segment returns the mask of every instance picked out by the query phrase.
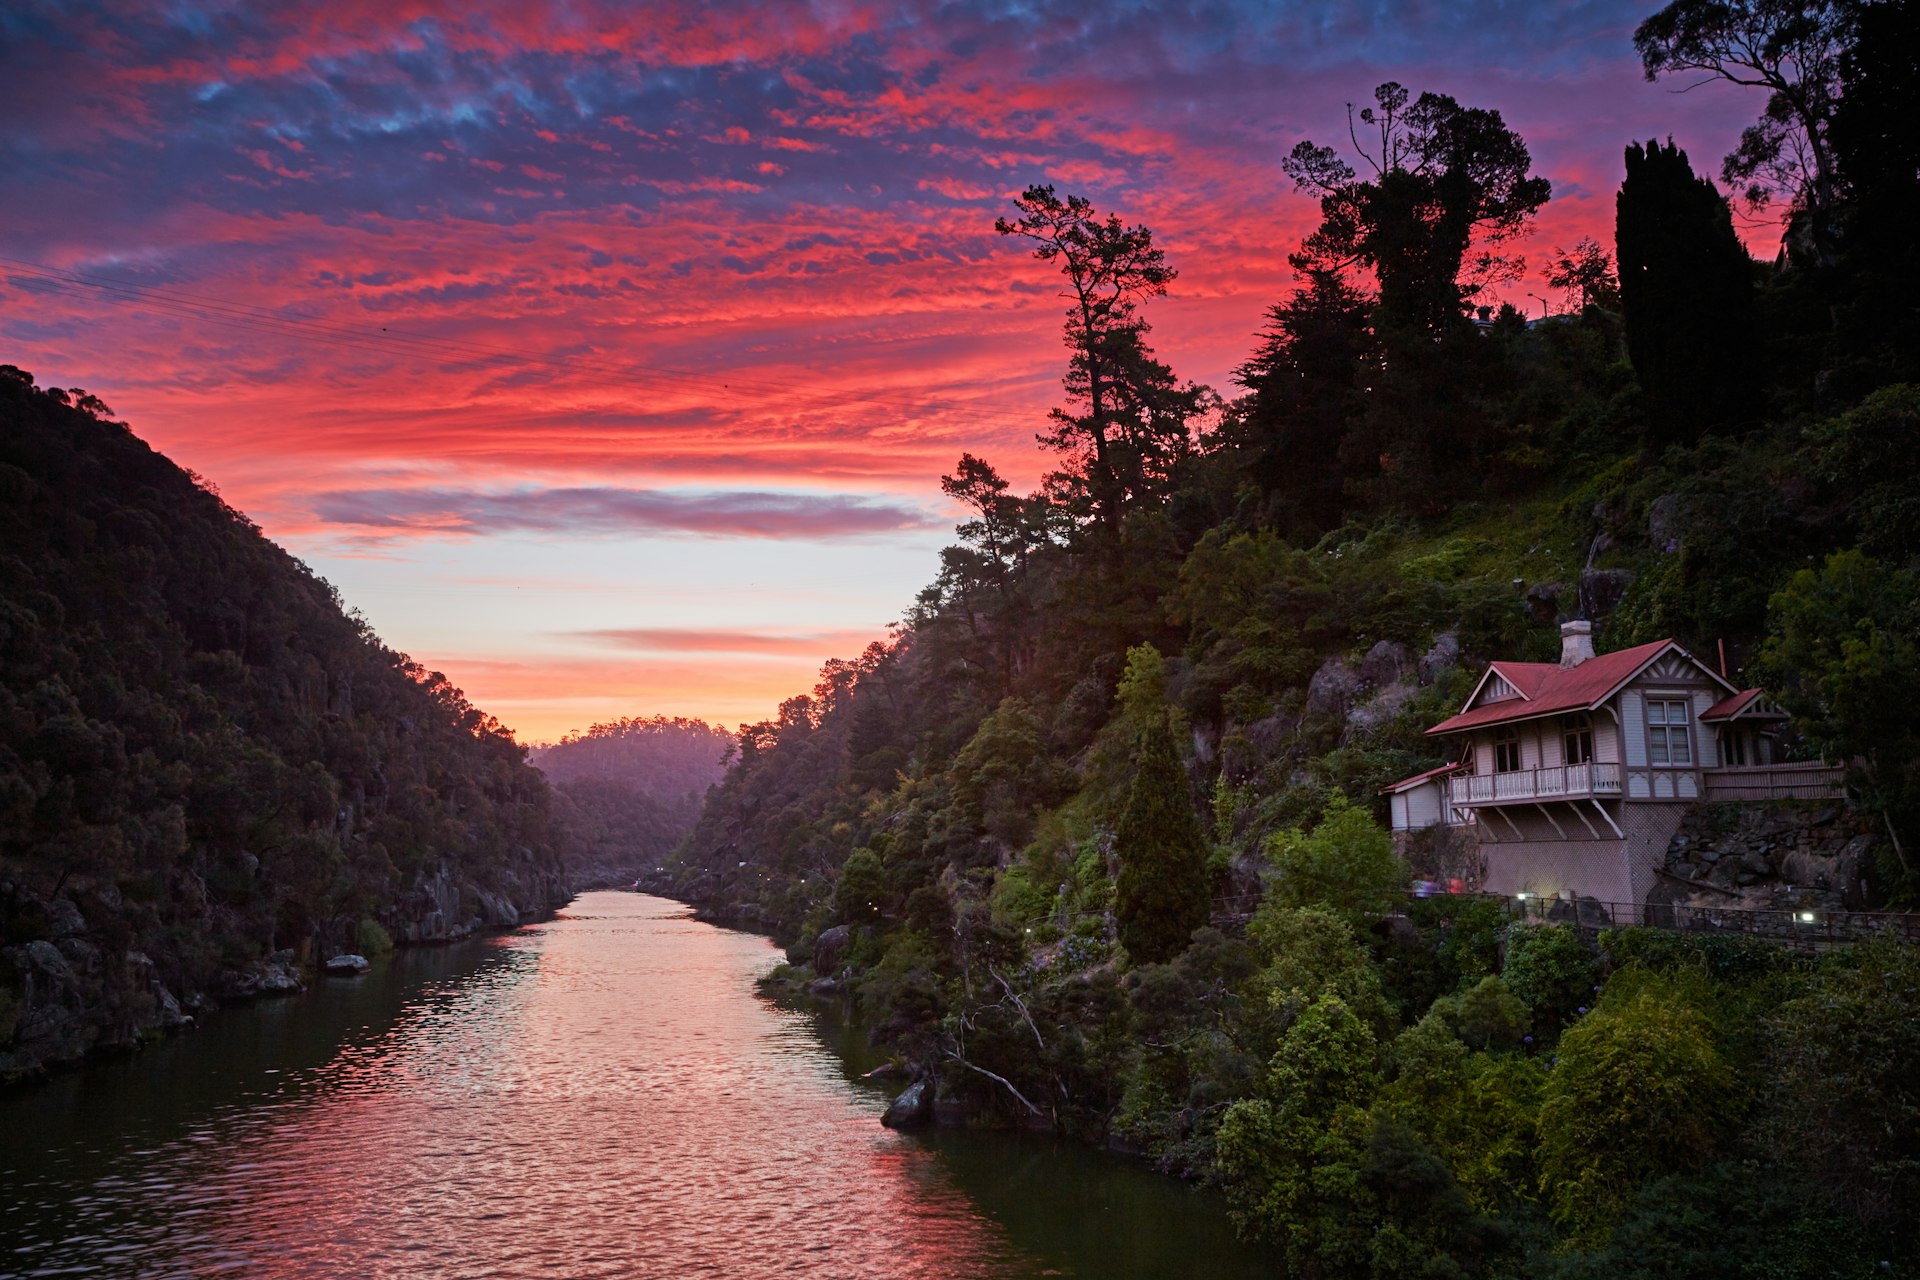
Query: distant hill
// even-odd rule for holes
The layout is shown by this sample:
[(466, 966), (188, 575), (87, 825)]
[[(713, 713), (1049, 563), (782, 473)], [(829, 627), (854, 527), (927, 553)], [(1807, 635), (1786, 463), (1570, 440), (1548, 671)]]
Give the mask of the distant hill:
[(695, 824), (708, 788), (721, 778), (733, 741), (732, 735), (701, 720), (656, 716), (607, 722), (533, 750), (529, 758), (561, 791), (567, 819), (578, 835), (569, 869), (575, 887), (629, 884), (660, 863)]
[(566, 885), (551, 790), (507, 731), (445, 680), (385, 646), (329, 586), (196, 479), (147, 446), (85, 392), (38, 388), (26, 372), (0, 365), (0, 1078), (138, 1038), (212, 1002), (292, 985), (326, 956), (510, 924), (564, 900)]

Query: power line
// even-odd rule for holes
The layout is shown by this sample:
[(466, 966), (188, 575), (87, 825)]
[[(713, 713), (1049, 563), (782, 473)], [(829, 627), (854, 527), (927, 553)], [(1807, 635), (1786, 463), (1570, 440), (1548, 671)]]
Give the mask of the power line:
[[(392, 354), (396, 352), (445, 359), (480, 359), (629, 378), (637, 376), (659, 383), (678, 384), (712, 397), (759, 401), (769, 398), (806, 403), (821, 410), (860, 405), (896, 410), (903, 395), (829, 393), (775, 380), (729, 377), (722, 381), (715, 374), (621, 361), (545, 355), (469, 341), (439, 338), (380, 327), (376, 330), (330, 321), (299, 318), (208, 296), (115, 281), (0, 254), (9, 271), (78, 297), (92, 296), (111, 305), (147, 307), (167, 315), (225, 325), (257, 333), (277, 333), (333, 345)], [(969, 414), (975, 422), (1010, 427), (1032, 427), (1041, 414), (1000, 407), (997, 413), (979, 415), (974, 402), (956, 401), (942, 410), (921, 408), (920, 416), (939, 411)]]

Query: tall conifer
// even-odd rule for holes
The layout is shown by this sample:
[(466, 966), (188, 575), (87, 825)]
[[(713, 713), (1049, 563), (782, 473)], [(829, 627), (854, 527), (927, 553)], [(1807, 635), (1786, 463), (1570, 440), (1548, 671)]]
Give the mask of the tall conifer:
[(1616, 254), (1628, 352), (1645, 397), (1652, 440), (1663, 443), (1686, 442), (1706, 430), (1749, 421), (1757, 409), (1753, 373), (1753, 263), (1734, 231), (1729, 205), (1711, 183), (1694, 174), (1685, 152), (1671, 141), (1629, 145), (1625, 154), (1626, 175), (1617, 197)]
[(1166, 963), (1186, 949), (1193, 931), (1207, 924), (1209, 910), (1204, 843), (1165, 710), (1144, 720), (1136, 739), (1133, 777), (1115, 839), (1120, 866), (1116, 889), (1120, 939), (1134, 963)]

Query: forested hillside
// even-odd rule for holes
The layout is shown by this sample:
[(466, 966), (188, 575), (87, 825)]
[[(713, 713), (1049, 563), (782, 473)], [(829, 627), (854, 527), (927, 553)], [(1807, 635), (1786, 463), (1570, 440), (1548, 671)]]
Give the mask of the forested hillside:
[(568, 854), (569, 881), (574, 889), (629, 886), (644, 872), (654, 872), (695, 824), (707, 789), (720, 778), (734, 743), (730, 733), (697, 719), (657, 716), (625, 718), (596, 725), (530, 751), (529, 760), (546, 775), (561, 796), (567, 824), (574, 835)]
[(1460, 704), (1485, 659), (1553, 659), (1560, 620), (1596, 618), (1602, 651), (1669, 635), (1773, 693), (1795, 715), (1804, 753), (1854, 762), (1858, 801), (1889, 834), (1871, 880), (1884, 903), (1920, 902), (1920, 759), (1912, 709), (1920, 704), (1920, 129), (1910, 3), (1715, 7), (1681, 1), (1645, 22), (1635, 39), (1650, 75), (1759, 80), (1758, 122), (1720, 170), (1748, 213), (1769, 206), (1786, 230), (1779, 260), (1754, 262), (1740, 245), (1727, 197), (1671, 142), (1624, 140), (1615, 242), (1554, 249), (1562, 313), (1544, 321), (1484, 305), (1550, 194), (1515, 127), (1495, 112), (1385, 84), (1348, 131), (1337, 104), (1284, 163), (1324, 216), (1292, 258), (1301, 284), (1273, 306), (1228, 399), (1183, 381), (1153, 353), (1146, 309), (1179, 281), (1150, 230), (1039, 185), (998, 226), (1067, 299), (1065, 400), (1040, 433), (1059, 463), (1038, 492), (1022, 497), (983, 458), (962, 457), (943, 487), (969, 514), (895, 641), (825, 667), (816, 686), (740, 733), (739, 754), (661, 886), (769, 925), (819, 994), (839, 994), (960, 1112), (1120, 1142), (1227, 1189), (1245, 1230), (1272, 1241), (1293, 1275), (1864, 1275), (1911, 1269), (1920, 1202), (1920, 961), (1890, 944), (1811, 960), (1776, 950), (1618, 930), (1590, 946), (1565, 927), (1510, 927), (1499, 903), (1404, 899), (1410, 870), (1380, 828), (1379, 786), (1444, 760), (1422, 731)]
[(218, 1000), (293, 986), (327, 955), (465, 935), (480, 926), (510, 924), (565, 900), (550, 789), (506, 731), (438, 675), (387, 649), (324, 582), (82, 392), (37, 388), (25, 371), (0, 366), (0, 1077), (138, 1039)]

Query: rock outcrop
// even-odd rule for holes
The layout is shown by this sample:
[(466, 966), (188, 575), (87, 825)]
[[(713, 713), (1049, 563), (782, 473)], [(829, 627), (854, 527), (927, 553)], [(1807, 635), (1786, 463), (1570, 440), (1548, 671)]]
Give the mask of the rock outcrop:
[(1847, 806), (1824, 802), (1784, 801), (1769, 803), (1700, 804), (1691, 809), (1668, 847), (1662, 884), (1653, 892), (1652, 905), (1680, 904), (1727, 909), (1766, 910), (1790, 905), (1828, 911), (1858, 908), (1866, 901), (1865, 875), (1880, 834), (1870, 818)]
[(934, 1111), (934, 1087), (929, 1081), (921, 1080), (910, 1085), (891, 1102), (883, 1116), (882, 1123), (889, 1128), (905, 1130), (923, 1127), (932, 1120)]

